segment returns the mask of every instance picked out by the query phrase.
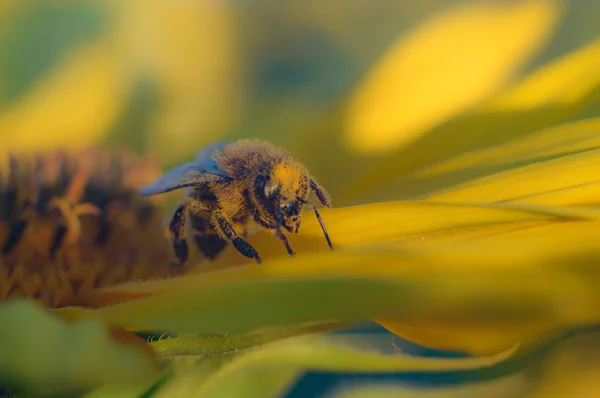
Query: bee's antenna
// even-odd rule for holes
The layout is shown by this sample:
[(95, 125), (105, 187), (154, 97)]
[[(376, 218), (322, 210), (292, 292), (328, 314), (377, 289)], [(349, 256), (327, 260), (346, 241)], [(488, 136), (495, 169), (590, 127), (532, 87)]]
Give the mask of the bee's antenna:
[(304, 199), (299, 198), (298, 200), (302, 203), (309, 205), (314, 211), (317, 218), (320, 224), (322, 230), (327, 241), (328, 245), (331, 250), (333, 250), (333, 246), (330, 238), (324, 223), (315, 205), (309, 201)]

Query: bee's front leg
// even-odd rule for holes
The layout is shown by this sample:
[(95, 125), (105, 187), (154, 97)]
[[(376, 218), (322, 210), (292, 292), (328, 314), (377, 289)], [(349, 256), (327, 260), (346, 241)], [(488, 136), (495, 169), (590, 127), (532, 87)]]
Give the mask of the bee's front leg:
[(231, 224), (220, 211), (214, 211), (211, 216), (211, 222), (215, 230), (226, 239), (232, 242), (234, 246), (240, 253), (249, 258), (254, 258), (258, 264), (262, 264), (262, 260), (255, 248), (248, 242), (237, 235)]
[(275, 233), (276, 236), (283, 242), (288, 253), (288, 254), (292, 256), (296, 254), (295, 253), (291, 247), (288, 240), (287, 236), (279, 229), (277, 229)]
[(188, 260), (189, 252), (187, 241), (185, 235), (185, 226), (187, 211), (186, 203), (185, 202), (177, 208), (169, 225), (169, 230), (172, 235), (172, 247), (179, 262), (174, 262), (173, 265), (182, 266)]

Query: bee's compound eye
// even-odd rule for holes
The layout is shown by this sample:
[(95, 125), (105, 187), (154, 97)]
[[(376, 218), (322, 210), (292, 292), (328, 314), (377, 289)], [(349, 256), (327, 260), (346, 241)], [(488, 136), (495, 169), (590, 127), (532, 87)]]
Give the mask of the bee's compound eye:
[(297, 201), (287, 201), (282, 207), (283, 212), (289, 217), (298, 214), (299, 207)]

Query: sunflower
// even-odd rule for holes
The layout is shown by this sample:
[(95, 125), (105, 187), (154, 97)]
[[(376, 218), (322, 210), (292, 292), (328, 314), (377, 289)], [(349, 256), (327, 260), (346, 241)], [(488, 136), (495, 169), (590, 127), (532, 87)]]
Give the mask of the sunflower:
[[(369, 9), (355, 1), (342, 12), (286, 2), (268, 10), (249, 7), (246, 15), (227, 2), (187, 3), (179, 8), (159, 1), (78, 5), (6, 5), (1, 20), (10, 21), (0, 44), (5, 51), (44, 41), (35, 21), (44, 20), (73, 29), (74, 45), (68, 56), (42, 58), (35, 63), (51, 70), (24, 71), (26, 78), (2, 84), (1, 133), (13, 155), (2, 169), (0, 343), (0, 386), (37, 394), (85, 393), (91, 396), (279, 396), (302, 392), (293, 386), (306, 371), (362, 374), (369, 378), (390, 375), (385, 385), (336, 391), (337, 396), (458, 395), (547, 396), (556, 390), (593, 392), (596, 359), (584, 353), (597, 345), (598, 299), (597, 245), (600, 223), (598, 179), (600, 44), (596, 36), (551, 51), (559, 25), (569, 26), (568, 12), (592, 15), (587, 8), (550, 0), (446, 3), (404, 25), (406, 31), (377, 58), (357, 43), (355, 20), (388, 22), (409, 9), (400, 5)], [(230, 246), (212, 262), (192, 259), (189, 268), (173, 268), (163, 226), (178, 195), (177, 191), (160, 203), (141, 198), (136, 190), (168, 167), (188, 161), (204, 144), (250, 136), (266, 139), (290, 149), (332, 194), (335, 208), (320, 211), (336, 249), (329, 252), (317, 220), (307, 212), (299, 234), (289, 238), (298, 256), (291, 257), (273, 236), (259, 231), (247, 237), (265, 262), (258, 267)], [(328, 54), (338, 79), (314, 84), (329, 90), (312, 91), (297, 65), (320, 76), (329, 64), (312, 64), (315, 55)], [(426, 373), (430, 384), (447, 387), (434, 392), (393, 385), (408, 372)], [(20, 57), (8, 57), (5, 67), (17, 74)], [(240, 83), (245, 76), (261, 82), (261, 91)], [(280, 70), (297, 78), (285, 84), (274, 78)], [(253, 30), (243, 41), (235, 34), (239, 25)], [(272, 35), (282, 17), (293, 27)], [(315, 52), (299, 52), (286, 45), (292, 41)], [(92, 141), (101, 146), (89, 153), (81, 149)], [(45, 39), (62, 47), (61, 34)], [(126, 146), (140, 156), (108, 148)], [(153, 29), (157, 20), (176, 22)], [(408, 355), (427, 348), (430, 356)], [(208, 36), (217, 44), (200, 46)], [(256, 51), (239, 51), (241, 42)], [(378, 32), (365, 33), (374, 44)], [(66, 153), (47, 149), (66, 145)]]
[(114, 284), (151, 278), (164, 278), (186, 271), (167, 266), (171, 255), (168, 245), (161, 238), (162, 210), (154, 203), (141, 199), (137, 192), (138, 184), (152, 176), (151, 166), (123, 154), (111, 156), (96, 149), (72, 154), (56, 152), (37, 157), (11, 156), (0, 191), (3, 212), (0, 238), (2, 243), (0, 300), (22, 297), (35, 298), (43, 307), (85, 306), (92, 290)]

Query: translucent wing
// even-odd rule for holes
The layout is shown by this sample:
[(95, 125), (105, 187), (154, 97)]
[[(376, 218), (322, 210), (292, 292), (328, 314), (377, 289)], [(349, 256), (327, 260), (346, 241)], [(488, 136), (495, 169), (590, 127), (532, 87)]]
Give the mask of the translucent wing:
[(205, 148), (197, 154), (194, 162), (184, 164), (172, 169), (152, 183), (140, 189), (139, 193), (143, 196), (148, 196), (168, 192), (173, 190), (191, 186), (209, 182), (222, 182), (229, 179), (228, 175), (218, 167), (217, 163), (211, 156), (215, 151), (224, 147), (226, 143), (218, 143)]
[(195, 159), (195, 163), (203, 169), (212, 174), (217, 174), (224, 173), (220, 170), (216, 161), (213, 157), (216, 151), (223, 149), (228, 143), (224, 142), (220, 143), (217, 143), (206, 147), (197, 153)]

